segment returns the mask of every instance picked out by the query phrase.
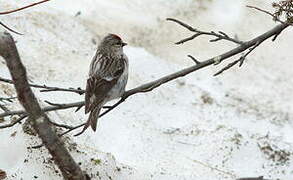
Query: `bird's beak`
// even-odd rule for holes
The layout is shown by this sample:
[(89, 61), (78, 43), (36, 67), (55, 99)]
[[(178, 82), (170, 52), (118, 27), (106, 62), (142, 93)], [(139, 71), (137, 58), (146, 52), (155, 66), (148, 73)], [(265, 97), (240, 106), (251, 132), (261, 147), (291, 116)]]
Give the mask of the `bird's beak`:
[(122, 46), (126, 46), (127, 44), (128, 43), (122, 42)]

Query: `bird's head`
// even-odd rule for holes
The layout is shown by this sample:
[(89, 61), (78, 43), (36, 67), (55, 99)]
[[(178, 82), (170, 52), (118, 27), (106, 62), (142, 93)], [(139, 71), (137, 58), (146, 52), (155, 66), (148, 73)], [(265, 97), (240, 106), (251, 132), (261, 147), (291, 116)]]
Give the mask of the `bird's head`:
[(104, 37), (99, 46), (99, 48), (101, 48), (107, 51), (114, 52), (123, 52), (123, 47), (128, 44), (124, 42), (123, 42), (121, 38), (118, 35), (114, 34), (108, 34), (108, 35)]

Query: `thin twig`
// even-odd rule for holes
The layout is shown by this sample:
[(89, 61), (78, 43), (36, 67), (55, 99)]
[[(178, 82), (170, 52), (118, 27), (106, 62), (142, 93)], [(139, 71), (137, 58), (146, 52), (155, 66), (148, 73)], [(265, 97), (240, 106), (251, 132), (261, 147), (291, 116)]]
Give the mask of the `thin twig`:
[(28, 5), (23, 7), (7, 11), (1, 12), (0, 11), (0, 15), (3, 15), (12, 13), (26, 9), (37, 5), (45, 2), (50, 1), (51, 0), (45, 0), (41, 1), (34, 3)]
[(241, 45), (245, 42), (240, 41), (237, 39), (232, 38), (225, 33), (221, 31), (217, 31), (219, 32), (217, 33), (213, 31), (209, 32), (203, 31), (201, 31), (179, 20), (171, 18), (167, 18), (168, 21), (172, 21), (184, 27), (190, 31), (193, 32), (195, 32), (195, 34), (187, 38), (181, 40), (175, 43), (176, 44), (182, 44), (186, 42), (194, 39), (202, 35), (213, 36), (216, 38), (209, 41), (212, 42), (214, 42), (222, 40), (226, 40), (237, 44), (240, 45)]
[(53, 103), (49, 101), (45, 100), (44, 102), (45, 102), (50, 105), (53, 106), (59, 107), (63, 107), (67, 105), (67, 104)]
[(66, 131), (60, 134), (59, 137), (60, 137), (74, 130), (84, 126), (86, 123), (83, 123), (79, 125), (74, 127), (73, 128)]
[[(84, 102), (80, 102), (64, 104), (60, 104), (52, 103), (48, 101), (44, 101), (51, 105), (51, 106), (46, 107), (42, 109), (44, 112), (48, 112), (53, 111), (65, 109), (82, 106), (84, 105)], [(27, 113), (25, 111), (21, 110), (19, 111), (7, 111), (1, 114), (0, 113), (0, 118), (12, 115), (20, 115), (26, 117), (27, 117)], [(71, 126), (50, 121), (50, 123), (58, 127), (69, 129), (73, 129), (71, 130), (78, 128), (78, 126)], [(14, 124), (10, 126), (10, 125), (6, 127), (11, 127), (17, 123), (14, 123)]]
[(212, 76), (217, 76), (221, 74), (225, 71), (231, 68), (239, 62), (239, 59), (230, 63), (219, 71)]
[[(74, 130), (84, 126), (85, 124), (86, 123), (79, 124), (81, 125), (73, 126), (69, 126), (64, 124), (60, 124), (53, 122), (51, 123), (55, 125), (55, 126), (64, 128), (68, 129), (68, 130), (58, 136), (62, 136)], [(107, 110), (98, 116), (101, 117), (105, 115), (115, 108), (120, 104), (125, 101), (125, 99), (128, 97), (124, 98), (126, 97), (122, 98), (120, 99), (122, 100), (120, 100), (112, 106), (107, 106)], [(84, 130), (80, 132), (74, 135), (74, 136), (78, 136), (82, 134), (83, 132), (84, 134)], [(66, 104), (61, 104), (64, 106), (66, 106)], [(57, 106), (60, 105), (59, 103)], [(54, 104), (56, 103), (51, 103)]]
[(9, 31), (19, 35), (25, 35), (23, 34), (18, 32), (12, 29), (0, 21), (0, 25), (2, 26)]
[[(57, 127), (68, 129), (68, 130), (58, 135), (58, 137), (60, 137), (70, 132), (75, 129), (76, 129), (85, 125), (85, 123), (82, 124), (77, 126), (71, 126), (64, 124), (62, 124), (50, 121), (51, 124)], [(44, 145), (42, 142), (41, 144), (29, 147), (29, 148), (33, 149), (37, 149), (43, 147)]]
[(200, 63), (197, 59), (190, 55), (186, 55), (193, 60), (196, 64), (200, 64)]
[(57, 127), (68, 129), (71, 129), (75, 127), (67, 125), (66, 124), (62, 124), (51, 121), (50, 122), (50, 123)]
[(235, 180), (267, 180), (262, 177), (264, 176), (260, 176), (258, 177), (253, 177), (239, 178)]
[(225, 174), (231, 177), (235, 178), (236, 176), (233, 174), (229, 172), (224, 171), (216, 167), (212, 167), (211, 165), (204, 163), (198, 160), (192, 159), (185, 157), (188, 159), (194, 162), (195, 163), (199, 164), (203, 166), (212, 170), (212, 171), (216, 171), (222, 174)]
[[(6, 98), (0, 97), (0, 102), (1, 100), (4, 104), (6, 102), (4, 101), (9, 102), (11, 102), (9, 103), (14, 102), (11, 100), (16, 98), (17, 97), (12, 97)], [(10, 111), (5, 105), (1, 104), (0, 105), (0, 109), (1, 109), (5, 112), (9, 112)]]
[(246, 7), (260, 11), (273, 17), (274, 20), (279, 22), (283, 24), (287, 24), (287, 23), (283, 21), (278, 18), (273, 14), (267, 11), (257, 7), (248, 5)]
[(73, 88), (64, 88), (54, 87), (50, 87), (43, 85), (46, 86), (43, 88), (45, 88), (44, 90), (40, 90), (40, 92), (45, 92), (60, 91), (69, 92), (73, 92), (77, 93), (81, 95), (84, 94), (85, 91), (80, 88), (80, 87), (75, 89)]
[(258, 42), (243, 55), (238, 59), (230, 63), (219, 71), (212, 76), (217, 76), (221, 74), (225, 71), (231, 68), (237, 64), (238, 63), (239, 63), (239, 67), (241, 67), (242, 66), (244, 61), (249, 54), (257, 47), (263, 42), (262, 40), (262, 42)]
[(1, 104), (0, 105), (0, 109), (1, 109), (5, 112), (9, 112), (9, 110), (5, 105)]
[(16, 120), (11, 121), (11, 123), (4, 125), (0, 126), (0, 129), (11, 127), (12, 127), (23, 120), (23, 119), (27, 117), (27, 115), (22, 115)]
[[(80, 88), (75, 88), (77, 89), (71, 88), (66, 88), (54, 87), (45, 85), (31, 84), (30, 82), (29, 86), (36, 88), (46, 89), (44, 90), (40, 90), (41, 92), (58, 91), (69, 92), (73, 92), (81, 95), (84, 94), (85, 91)], [(14, 84), (12, 80), (0, 77), (0, 81), (11, 84)]]
[(239, 67), (241, 67), (242, 66), (244, 61), (249, 54), (263, 42), (264, 41), (260, 42), (257, 42), (253, 47), (248, 50), (248, 52), (243, 55), (239, 58)]
[(16, 99), (18, 98), (16, 97), (7, 97), (9, 98), (0, 97), (0, 101), (4, 101), (3, 102), (5, 101), (10, 102), (14, 102), (11, 100)]
[(38, 149), (44, 146), (44, 144), (42, 142), (41, 144), (33, 146), (27, 147), (29, 149)]
[[(43, 113), (44, 112), (48, 112), (51, 111), (67, 109), (76, 107), (83, 106), (84, 104), (84, 103), (82, 100), (81, 102), (77, 102), (73, 103), (63, 104), (65, 106), (49, 106), (42, 108)], [(27, 114), (26, 111), (22, 110), (17, 110), (19, 111), (11, 111), (0, 114), (0, 118), (3, 117), (9, 116), (12, 115), (20, 115), (25, 114), (25, 115)]]

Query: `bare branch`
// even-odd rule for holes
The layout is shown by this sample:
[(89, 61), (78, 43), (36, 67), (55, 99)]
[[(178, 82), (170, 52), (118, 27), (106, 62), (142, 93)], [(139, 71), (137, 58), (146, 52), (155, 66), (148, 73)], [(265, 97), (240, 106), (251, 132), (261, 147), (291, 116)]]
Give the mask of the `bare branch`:
[(58, 91), (69, 92), (73, 92), (78, 94), (81, 95), (85, 93), (86, 92), (79, 87), (75, 89), (73, 88), (65, 88), (53, 87), (49, 87), (45, 85), (44, 86), (45, 89), (44, 90), (40, 90), (40, 92), (47, 92)]
[(241, 67), (243, 65), (244, 61), (249, 54), (257, 47), (263, 42), (262, 40), (262, 42), (258, 42), (243, 55), (238, 59), (231, 63), (230, 63), (226, 66), (216, 73), (215, 72), (214, 76), (217, 76), (221, 74), (225, 71), (231, 68), (238, 63), (239, 63), (239, 67)]
[[(80, 88), (67, 88), (53, 87), (45, 85), (31, 84), (28, 85), (35, 88), (39, 88), (44, 89), (39, 91), (41, 92), (45, 92), (58, 91), (69, 92), (73, 92), (81, 95), (84, 94), (85, 91)], [(14, 84), (12, 80), (0, 77), (0, 81), (11, 84)]]
[(59, 127), (67, 129), (72, 129), (75, 127), (67, 125), (66, 124), (62, 124), (51, 121), (50, 122), (50, 123), (57, 127)]
[(25, 35), (23, 34), (18, 32), (10, 28), (6, 25), (0, 21), (0, 25), (2, 26), (9, 31), (19, 35)]
[(0, 15), (10, 14), (15, 12), (23, 10), (37, 5), (45, 2), (49, 1), (51, 0), (44, 0), (34, 3), (28, 5), (23, 7), (12, 10), (1, 12), (0, 11)]
[(7, 127), (12, 127), (18, 123), (19, 123), (28, 116), (26, 115), (21, 115), (17, 120), (13, 120), (11, 123), (4, 125), (0, 126), (0, 129), (9, 128)]
[(283, 21), (278, 18), (273, 14), (267, 11), (257, 7), (248, 5), (246, 7), (260, 11), (273, 17), (274, 20), (279, 22), (283, 24), (285, 24), (287, 23)]
[[(287, 24), (280, 24), (272, 29), (257, 37), (249, 41), (243, 43), (242, 45), (220, 55), (201, 62), (200, 63), (165, 76), (156, 80), (150, 82), (137, 87), (132, 89), (125, 92), (120, 101), (119, 101), (110, 108), (100, 115), (102, 116), (109, 112), (115, 108), (123, 102), (130, 96), (135, 94), (148, 92), (168, 82), (178, 78), (189, 74), (205, 67), (218, 63), (235, 55), (245, 51), (250, 48), (254, 48), (251, 51), (255, 48), (257, 44), (266, 40), (274, 36), (282, 31), (290, 25)], [(75, 102), (77, 103), (62, 104), (62, 106), (49, 106), (42, 109), (44, 112), (58, 110), (72, 108), (77, 106), (79, 110), (84, 104), (84, 102)], [(10, 111), (12, 112), (7, 112), (0, 114), (0, 117), (3, 117), (11, 115), (19, 114), (25, 114), (25, 111)], [(83, 126), (84, 125), (80, 125), (73, 128), (75, 129)], [(65, 133), (67, 133), (73, 130), (69, 130)], [(230, 65), (232, 66), (236, 64), (237, 63)]]
[[(75, 126), (70, 126), (63, 124), (59, 124), (54, 122), (50, 122), (54, 125), (58, 127), (59, 127), (63, 128), (68, 129), (68, 130), (60, 134), (59, 137), (60, 137), (74, 130), (84, 126), (87, 123), (83, 123), (79, 125)], [(106, 106), (106, 111), (99, 115), (99, 117), (101, 117), (105, 115), (115, 108), (125, 100), (125, 99), (122, 98), (121, 100), (116, 103), (112, 106)], [(76, 105), (80, 108), (85, 104), (83, 103), (79, 102), (81, 103), (76, 103)], [(74, 136), (78, 136), (84, 133), (84, 130), (80, 132), (74, 135)], [(57, 105), (57, 108), (60, 104), (51, 103), (49, 104)], [(68, 104), (62, 104), (64, 106), (68, 106)]]
[(257, 42), (253, 47), (249, 49), (247, 53), (246, 53), (239, 58), (239, 67), (241, 67), (242, 66), (244, 61), (249, 54), (263, 42), (264, 41), (259, 41), (261, 42)]
[(183, 22), (173, 18), (168, 18), (165, 20), (170, 21), (172, 21), (184, 27), (190, 31), (194, 32), (198, 32), (198, 30), (187, 24)]
[(187, 56), (192, 59), (196, 64), (200, 64), (200, 63), (197, 59), (190, 55)]
[(7, 97), (9, 98), (0, 97), (0, 101), (4, 102), (5, 101), (10, 102), (14, 102), (11, 100), (16, 99), (18, 98), (16, 97)]
[(53, 103), (49, 101), (45, 100), (44, 102), (45, 102), (50, 105), (53, 106), (55, 106), (61, 108), (67, 105), (67, 104)]
[(242, 46), (243, 42), (236, 39), (230, 37), (225, 33), (221, 31), (220, 31), (217, 33), (216, 33), (213, 31), (209, 32), (203, 31), (201, 31), (179, 20), (171, 18), (167, 18), (168, 21), (172, 21), (186, 28), (187, 29), (192, 32), (195, 32), (195, 34), (187, 38), (181, 40), (175, 43), (176, 44), (182, 44), (188, 41), (193, 40), (193, 39), (202, 35), (213, 36), (217, 38), (210, 40), (210, 42), (214, 42), (222, 40), (226, 40), (237, 44)]
[(53, 157), (54, 161), (61, 171), (64, 179), (69, 180), (85, 180), (86, 177), (81, 170), (79, 166), (75, 163), (73, 159), (67, 150), (64, 146), (51, 126), (49, 119), (44, 113), (39, 105), (37, 100), (29, 86), (26, 75), (26, 71), (21, 61), (16, 47), (14, 41), (12, 37), (9, 33), (5, 32), (0, 35), (0, 54), (5, 60), (8, 68), (9, 68), (11, 76), (12, 77), (19, 101), (27, 112), (32, 122), (33, 127)]
[(4, 105), (0, 104), (0, 109), (1, 109), (5, 112), (9, 112), (9, 109)]
[(219, 71), (212, 76), (217, 76), (221, 74), (225, 71), (231, 68), (239, 62), (239, 59), (230, 63)]
[[(81, 106), (85, 105), (84, 104), (84, 102), (77, 102), (73, 103), (63, 104), (63, 106), (49, 106), (42, 108), (42, 111), (47, 112), (51, 111), (60, 110), (66, 109), (73, 108)], [(17, 110), (19, 111), (11, 111), (0, 114), (0, 118), (3, 117), (9, 116), (12, 115), (20, 115), (24, 114), (27, 115), (26, 111), (22, 110)]]
[(267, 180), (262, 177), (264, 176), (260, 176), (258, 177), (250, 177), (235, 179), (238, 180)]
[[(60, 134), (59, 137), (63, 136), (63, 135), (67, 134), (72, 131), (79, 128), (84, 126), (86, 123), (83, 123), (79, 125), (74, 127), (73, 128), (66, 131)], [(77, 135), (78, 135), (78, 134), (77, 133)]]
[[(86, 123), (79, 124), (81, 125), (74, 126), (70, 126), (63, 124), (59, 124), (54, 122), (50, 122), (54, 125), (58, 127), (64, 128), (67, 129), (69, 129), (63, 133), (62, 133), (59, 135), (60, 137), (74, 130), (84, 126), (85, 124)], [(106, 106), (106, 108), (107, 110), (100, 114), (99, 117), (101, 117), (105, 115), (115, 108), (124, 101), (126, 100), (122, 98), (121, 99), (121, 100), (116, 103), (112, 106)], [(76, 105), (80, 107), (80, 108), (85, 104), (80, 102), (81, 103), (76, 103)], [(84, 133), (84, 130), (80, 132), (74, 135), (74, 136), (78, 136)], [(58, 107), (60, 104), (57, 104), (49, 102), (50, 104), (55, 105)], [(64, 106), (68, 106), (68, 104), (62, 104)]]

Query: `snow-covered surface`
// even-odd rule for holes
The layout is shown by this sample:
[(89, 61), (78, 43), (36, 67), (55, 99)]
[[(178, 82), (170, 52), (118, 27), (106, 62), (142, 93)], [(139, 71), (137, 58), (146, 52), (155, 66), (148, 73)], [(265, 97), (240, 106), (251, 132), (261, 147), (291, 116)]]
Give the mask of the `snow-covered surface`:
[[(269, 179), (293, 180), (293, 95), (292, 47), (290, 43), (293, 39), (292, 30), (288, 29), (279, 36), (276, 42), (266, 41), (250, 55), (242, 68), (233, 68), (217, 78), (211, 75), (225, 65), (212, 66), (164, 85), (151, 92), (132, 96), (122, 105), (106, 116), (100, 119), (97, 133), (89, 131), (79, 137), (73, 137), (71, 133), (66, 139), (66, 143), (77, 162), (95, 179), (141, 180), (146, 179), (162, 180), (201, 179), (206, 180), (225, 179), (230, 180), (242, 177), (254, 177), (262, 175)], [(96, 48), (96, 44), (102, 36), (109, 32), (120, 34), (129, 45), (125, 50), (130, 60), (130, 73), (128, 89), (183, 68), (193, 64), (185, 55), (192, 54), (202, 61), (233, 48), (235, 45), (228, 42), (209, 43), (207, 38), (202, 37), (180, 46), (173, 45), (173, 43), (191, 34), (174, 23), (164, 21), (168, 17), (178, 18), (204, 30), (221, 30), (245, 40), (252, 38), (272, 28), (274, 24), (269, 16), (244, 8), (248, 4), (270, 9), (270, 0), (249, 0), (245, 1), (225, 0), (202, 1), (190, 0), (106, 0), (60, 0), (56, 0), (18, 13), (1, 17), (1, 21), (25, 34), (25, 36), (14, 35), (20, 55), (27, 68), (30, 81), (41, 84), (64, 87), (84, 87), (89, 64)], [(38, 138), (24, 133), (20, 124), (12, 128), (0, 130), (0, 168), (8, 173), (8, 179), (63, 179), (44, 148), (33, 150), (26, 148), (40, 143)], [(82, 110), (76, 113), (72, 109), (49, 113), (50, 117), (58, 122), (75, 125), (87, 120)], [(41, 93), (35, 89), (36, 94), (44, 106), (44, 100), (63, 103), (82, 100), (83, 96), (71, 93)], [(1, 0), (1, 10), (19, 7), (27, 2)], [(0, 96), (15, 96), (12, 86), (0, 82)], [(0, 77), (10, 77), (4, 62), (0, 58)], [(7, 107), (15, 110), (22, 108), (16, 103), (6, 103)], [(75, 16), (79, 11), (81, 15)], [(11, 117), (4, 120), (10, 121)]]

